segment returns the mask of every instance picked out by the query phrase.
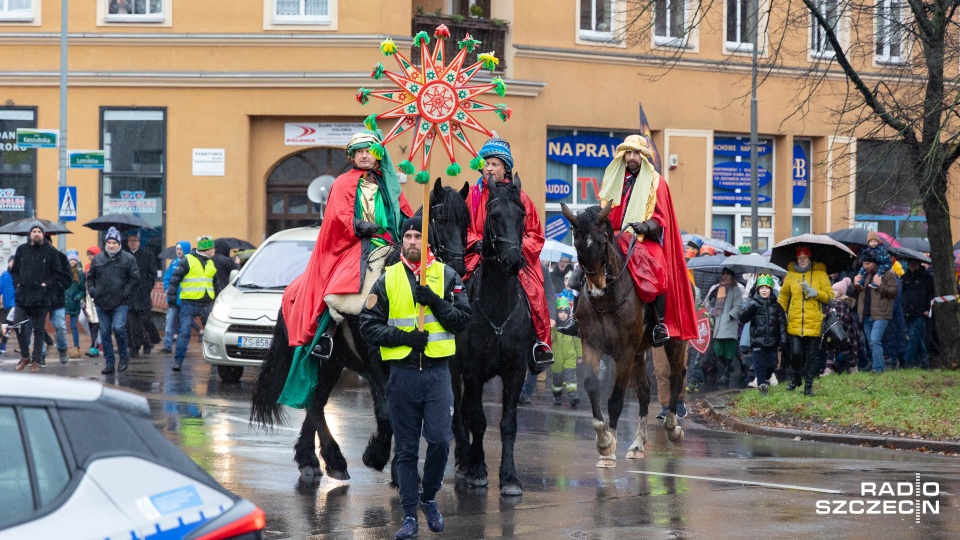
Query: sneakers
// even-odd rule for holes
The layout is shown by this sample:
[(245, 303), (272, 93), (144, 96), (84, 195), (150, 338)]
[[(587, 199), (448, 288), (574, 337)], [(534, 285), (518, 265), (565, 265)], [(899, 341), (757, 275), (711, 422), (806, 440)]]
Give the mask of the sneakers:
[(418, 536), (418, 525), (416, 517), (407, 516), (405, 517), (401, 527), (395, 534), (395, 540), (408, 540)]
[(763, 383), (759, 385), (759, 390), (762, 395), (767, 395), (768, 393), (768, 385), (767, 383)]
[(561, 406), (562, 404), (562, 398), (560, 394), (554, 394), (553, 399), (553, 405), (557, 406)]
[(652, 333), (653, 347), (661, 347), (667, 343), (670, 339), (670, 336), (666, 326), (664, 323), (660, 322), (653, 328)]
[(26, 367), (26, 366), (32, 362), (29, 358), (21, 358), (21, 360), (20, 360), (15, 368), (16, 371), (23, 371)]
[(776, 386), (780, 383), (779, 382), (775, 374), (776, 373), (771, 374), (769, 382), (769, 386)]
[(98, 357), (100, 353), (99, 354), (99, 349), (96, 347), (92, 347), (88, 349), (88, 351), (84, 354), (89, 357), (94, 358)]
[(676, 414), (678, 418), (685, 418), (687, 415), (687, 409), (686, 409), (684, 401), (680, 400), (677, 404), (677, 412)]
[(58, 349), (59, 356), (59, 360), (61, 364), (67, 364), (69, 360), (68, 358), (67, 351), (66, 349)]
[(525, 394), (521, 392), (521, 393), (518, 399), (518, 404), (521, 405), (526, 405), (531, 403), (531, 399)]
[(444, 522), (443, 517), (439, 511), (435, 500), (425, 501), (418, 497), (418, 506), (423, 512), (427, 520), (428, 528), (435, 533), (441, 533), (444, 529)]
[(751, 388), (756, 388), (758, 385), (757, 378), (753, 378), (751, 381), (747, 386)]
[(854, 366), (849, 369), (849, 374), (854, 375), (852, 374), (857, 374), (859, 371), (858, 367), (856, 366)]
[(668, 412), (668, 407), (662, 407), (662, 409), (658, 415), (657, 414), (656, 418), (661, 420), (665, 419), (666, 415), (669, 411)]
[(823, 373), (822, 372), (821, 377), (826, 377), (832, 375), (836, 373), (834, 370), (829, 367), (827, 367)]
[(176, 372), (180, 372), (182, 369), (182, 362), (175, 362), (172, 368), (172, 371)]
[(127, 370), (128, 368), (128, 362), (126, 361), (121, 360), (118, 365), (117, 370), (119, 372), (123, 372)]
[(169, 348), (165, 347), (164, 346), (161, 350), (162, 353), (167, 354), (173, 353), (173, 350)]

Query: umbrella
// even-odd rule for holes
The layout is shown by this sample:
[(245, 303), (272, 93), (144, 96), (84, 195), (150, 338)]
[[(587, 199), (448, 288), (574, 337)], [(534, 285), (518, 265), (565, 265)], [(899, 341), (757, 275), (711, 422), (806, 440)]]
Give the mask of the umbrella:
[(563, 255), (568, 258), (573, 262), (577, 262), (576, 251), (574, 247), (552, 239), (549, 239), (545, 241), (539, 257), (541, 261), (558, 262)]
[(930, 264), (932, 262), (930, 258), (922, 252), (914, 249), (904, 247), (890, 247), (889, 252), (897, 257), (898, 259), (907, 260), (911, 259)]
[(159, 258), (164, 259), (172, 259), (176, 258), (176, 249), (177, 245), (175, 244), (168, 247), (161, 251), (158, 255)]
[(930, 245), (928, 240), (922, 238), (910, 237), (904, 237), (898, 239), (901, 247), (926, 253), (930, 253)]
[(215, 252), (222, 255), (230, 256), (232, 250), (239, 249), (239, 250), (256, 249), (256, 246), (244, 240), (229, 237), (227, 238), (219, 238), (215, 239)]
[(754, 274), (766, 273), (782, 277), (786, 275), (786, 270), (780, 266), (770, 263), (769, 258), (759, 254), (752, 253), (750, 254), (741, 254), (730, 257), (724, 261), (723, 266), (730, 269), (739, 274), (749, 273)]
[(796, 260), (796, 248), (800, 245), (806, 245), (811, 249), (813, 261), (825, 264), (828, 275), (851, 269), (852, 264), (856, 257), (852, 251), (840, 242), (826, 235), (802, 234), (782, 241), (775, 245), (772, 251), (770, 262), (783, 267)]
[(131, 214), (107, 214), (99, 217), (84, 224), (84, 226), (97, 231), (106, 231), (113, 227), (119, 231), (123, 232), (135, 229), (152, 229), (152, 226), (143, 219)]
[(693, 239), (696, 240), (703, 245), (708, 245), (720, 251), (731, 254), (739, 253), (739, 251), (736, 247), (729, 243), (721, 240), (706, 237), (696, 234), (681, 234), (683, 245)]
[[(867, 237), (870, 231), (863, 228), (847, 228), (828, 233), (825, 235), (839, 242), (846, 244), (852, 244), (864, 246), (868, 246)], [(900, 246), (899, 242), (887, 234), (878, 231), (877, 233), (883, 243), (889, 246)]]
[(71, 234), (72, 232), (62, 225), (56, 222), (38, 218), (22, 218), (6, 224), (0, 228), (0, 234), (7, 234), (23, 236), (28, 236), (31, 228), (31, 224), (36, 221), (41, 223), (46, 234)]

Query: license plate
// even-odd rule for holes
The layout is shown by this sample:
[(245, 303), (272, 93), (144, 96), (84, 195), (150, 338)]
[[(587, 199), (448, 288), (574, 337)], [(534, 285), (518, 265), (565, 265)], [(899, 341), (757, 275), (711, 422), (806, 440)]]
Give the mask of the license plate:
[(272, 338), (246, 337), (238, 337), (238, 347), (242, 348), (265, 349), (269, 349), (272, 342)]

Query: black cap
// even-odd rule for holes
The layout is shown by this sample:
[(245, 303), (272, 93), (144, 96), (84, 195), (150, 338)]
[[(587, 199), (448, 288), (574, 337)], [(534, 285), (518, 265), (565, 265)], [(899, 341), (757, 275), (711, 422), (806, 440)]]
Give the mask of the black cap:
[(414, 216), (406, 219), (401, 226), (399, 233), (402, 238), (405, 233), (410, 230), (415, 230), (422, 233), (422, 217), (418, 215)]

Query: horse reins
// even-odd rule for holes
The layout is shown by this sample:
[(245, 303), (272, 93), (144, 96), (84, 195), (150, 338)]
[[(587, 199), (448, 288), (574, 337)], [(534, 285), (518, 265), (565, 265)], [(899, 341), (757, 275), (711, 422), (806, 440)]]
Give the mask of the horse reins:
[(477, 304), (477, 308), (486, 320), (495, 333), (497, 341), (497, 358), (496, 365), (500, 365), (501, 354), (502, 334), (507, 325), (522, 304), (524, 304), (522, 295), (518, 292), (517, 301), (514, 306), (514, 307), (500, 326), (496, 325), (484, 310), (478, 299)]

